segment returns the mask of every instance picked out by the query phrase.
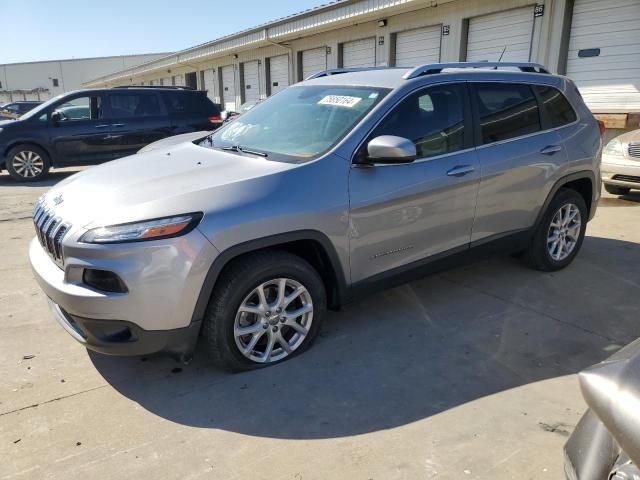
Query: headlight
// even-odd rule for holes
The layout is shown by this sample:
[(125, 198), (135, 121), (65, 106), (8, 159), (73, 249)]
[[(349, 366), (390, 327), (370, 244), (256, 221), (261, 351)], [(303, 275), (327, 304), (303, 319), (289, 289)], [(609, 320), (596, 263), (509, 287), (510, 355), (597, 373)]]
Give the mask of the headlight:
[(192, 213), (183, 215), (124, 224), (100, 227), (92, 229), (82, 235), (79, 241), (85, 243), (103, 244), (110, 243), (120, 243), (155, 240), (175, 237), (183, 235), (193, 230), (198, 224), (202, 217), (202, 213)]
[(622, 143), (618, 139), (614, 139), (609, 142), (608, 143), (604, 149), (604, 153), (609, 155), (613, 155), (622, 156), (624, 155)]

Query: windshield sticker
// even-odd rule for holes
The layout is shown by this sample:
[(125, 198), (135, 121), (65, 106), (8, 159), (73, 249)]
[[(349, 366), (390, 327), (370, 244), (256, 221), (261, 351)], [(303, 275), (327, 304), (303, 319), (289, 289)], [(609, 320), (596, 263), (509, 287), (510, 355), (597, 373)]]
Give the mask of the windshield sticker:
[(363, 98), (357, 97), (337, 95), (328, 95), (318, 102), (318, 104), (325, 105), (330, 105), (351, 108), (358, 104)]
[(370, 94), (368, 98), (371, 99), (375, 99), (377, 98), (379, 94), (376, 92), (374, 92)]

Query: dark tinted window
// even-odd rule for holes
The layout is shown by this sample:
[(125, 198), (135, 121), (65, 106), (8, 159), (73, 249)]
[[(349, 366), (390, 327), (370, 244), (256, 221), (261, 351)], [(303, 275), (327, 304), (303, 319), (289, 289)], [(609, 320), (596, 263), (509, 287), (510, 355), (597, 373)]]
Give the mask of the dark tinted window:
[(521, 84), (511, 84), (493, 83), (491, 84), (475, 84), (476, 96), (480, 120), (482, 143), (487, 144), (537, 132), (541, 130), (540, 116), (536, 99), (530, 86)]
[(209, 98), (204, 93), (192, 92), (167, 92), (164, 96), (167, 105), (171, 113), (186, 114), (220, 115), (220, 111), (215, 106)]
[(57, 105), (52, 113), (57, 114), (59, 122), (97, 120), (103, 118), (102, 97), (98, 96), (85, 96), (73, 98)]
[(129, 93), (125, 94), (110, 94), (109, 100), (111, 116), (115, 118), (129, 118), (136, 117), (157, 116), (162, 114), (157, 95), (151, 94), (144, 94)]
[(465, 87), (461, 85), (442, 85), (428, 88), (413, 94), (397, 105), (375, 130), (371, 138), (383, 135), (393, 135), (408, 138), (415, 143), (419, 158), (434, 156), (457, 151), (463, 149), (465, 145), (464, 138), (465, 128), (464, 121)]
[(561, 92), (553, 87), (545, 86), (535, 86), (540, 97), (545, 114), (551, 128), (559, 127), (574, 122), (577, 118), (576, 114), (569, 102)]

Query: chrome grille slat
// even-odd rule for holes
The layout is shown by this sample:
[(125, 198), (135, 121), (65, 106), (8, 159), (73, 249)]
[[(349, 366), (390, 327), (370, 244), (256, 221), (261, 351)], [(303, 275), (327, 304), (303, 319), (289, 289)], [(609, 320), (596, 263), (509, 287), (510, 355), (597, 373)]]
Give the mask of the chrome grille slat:
[(632, 143), (629, 143), (628, 148), (628, 152), (629, 156), (633, 157), (640, 158), (640, 142), (636, 142)]
[(40, 244), (58, 266), (62, 268), (64, 264), (64, 254), (62, 246), (63, 239), (70, 229), (70, 225), (64, 222), (62, 218), (56, 216), (54, 212), (43, 204), (39, 203), (33, 208), (33, 220), (38, 240)]

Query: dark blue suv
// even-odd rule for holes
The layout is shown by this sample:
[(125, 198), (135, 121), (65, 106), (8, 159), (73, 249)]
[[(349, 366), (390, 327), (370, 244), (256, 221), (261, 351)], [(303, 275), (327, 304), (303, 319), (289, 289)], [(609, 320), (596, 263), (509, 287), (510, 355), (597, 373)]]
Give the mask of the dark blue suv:
[(221, 109), (206, 96), (206, 92), (183, 87), (124, 87), (122, 88), (82, 90), (68, 93), (52, 99), (14, 120), (0, 121), (0, 168), (4, 167), (14, 179), (22, 181), (36, 181), (44, 178), (51, 167), (58, 167), (95, 164), (133, 154), (147, 144), (172, 135), (203, 130), (214, 130), (222, 124)]

